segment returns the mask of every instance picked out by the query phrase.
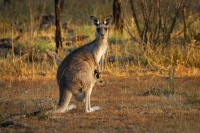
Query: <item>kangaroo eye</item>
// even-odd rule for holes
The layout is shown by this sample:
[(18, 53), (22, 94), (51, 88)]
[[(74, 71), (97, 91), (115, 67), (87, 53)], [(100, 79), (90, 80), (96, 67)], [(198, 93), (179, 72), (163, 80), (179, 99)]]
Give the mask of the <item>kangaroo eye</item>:
[(106, 27), (103, 29), (106, 31), (109, 29)]

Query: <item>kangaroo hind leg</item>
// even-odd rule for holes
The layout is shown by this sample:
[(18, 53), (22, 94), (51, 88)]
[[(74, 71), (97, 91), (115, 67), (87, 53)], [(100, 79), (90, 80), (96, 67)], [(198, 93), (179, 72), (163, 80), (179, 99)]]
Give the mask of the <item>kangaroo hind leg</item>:
[(68, 111), (74, 108), (76, 108), (76, 105), (72, 104), (69, 104), (72, 97), (72, 93), (69, 91), (64, 89), (60, 89), (60, 96), (58, 105), (54, 111), (52, 112), (55, 113), (65, 113), (63, 112)]
[(89, 90), (87, 91), (86, 92), (86, 106), (85, 111), (88, 113), (93, 112), (97, 110), (100, 110), (100, 107), (98, 106), (91, 107), (90, 102), (90, 97), (92, 90), (93, 86), (91, 85)]

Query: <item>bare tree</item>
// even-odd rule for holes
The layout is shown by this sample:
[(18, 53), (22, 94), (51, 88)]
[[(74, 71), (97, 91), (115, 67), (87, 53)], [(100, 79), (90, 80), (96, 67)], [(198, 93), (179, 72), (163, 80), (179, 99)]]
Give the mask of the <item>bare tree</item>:
[(60, 6), (60, 0), (55, 0), (55, 18), (56, 22), (55, 20), (56, 28), (56, 34), (55, 32), (56, 36), (55, 34), (56, 42), (56, 50), (55, 50), (57, 54), (58, 52), (59, 51), (57, 50), (62, 49), (62, 41), (61, 28), (61, 24), (60, 9), (61, 11)]
[(133, 18), (135, 23), (137, 32), (140, 39), (143, 43), (144, 49), (145, 51), (147, 43), (148, 45), (149, 43), (154, 50), (159, 44), (168, 43), (175, 28), (178, 19), (180, 19), (180, 15), (182, 12), (182, 7), (184, 0), (170, 1), (172, 0), (151, 0), (153, 1), (145, 0), (129, 0)]
[(122, 34), (123, 32), (123, 27), (124, 21), (122, 17), (121, 1), (122, 0), (114, 0), (113, 3), (113, 10), (114, 24), (115, 25), (114, 29), (116, 30), (120, 30)]

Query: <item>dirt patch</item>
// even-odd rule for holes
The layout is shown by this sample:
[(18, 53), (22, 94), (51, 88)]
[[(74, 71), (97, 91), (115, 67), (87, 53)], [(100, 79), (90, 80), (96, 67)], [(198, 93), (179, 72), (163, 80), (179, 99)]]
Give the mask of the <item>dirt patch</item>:
[[(62, 114), (56, 114), (44, 117), (42, 119), (38, 117), (30, 117), (26, 118), (22, 117), (6, 118), (5, 117), (10, 114), (29, 112), (40, 110), (51, 107), (53, 107), (57, 104), (58, 96), (58, 88), (54, 77), (50, 78), (42, 77), (30, 80), (24, 80), (16, 78), (4, 79), (0, 79), (0, 122), (2, 123), (6, 121), (11, 120), (30, 125), (30, 127), (19, 127), (17, 126), (1, 127), (0, 132), (123, 132), (193, 132), (195, 133), (200, 132), (200, 77), (176, 77), (174, 80), (174, 92), (170, 91), (168, 78), (162, 77), (126, 77), (104, 76), (104, 79), (107, 84), (104, 88), (99, 87), (95, 87), (91, 96), (91, 102), (92, 106), (100, 106), (101, 110), (91, 113), (85, 113), (84, 110), (85, 103), (78, 103), (73, 100), (71, 102), (78, 105), (78, 108)], [(149, 92), (148, 95), (140, 95), (146, 92)], [(156, 89), (156, 94), (151, 92)]]

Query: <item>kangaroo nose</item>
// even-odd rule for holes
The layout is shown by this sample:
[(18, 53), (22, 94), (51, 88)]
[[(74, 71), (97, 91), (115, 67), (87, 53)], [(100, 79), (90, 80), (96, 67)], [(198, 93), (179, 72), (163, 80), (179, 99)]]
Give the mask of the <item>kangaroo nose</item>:
[(105, 38), (104, 34), (101, 34), (101, 38), (104, 39)]

